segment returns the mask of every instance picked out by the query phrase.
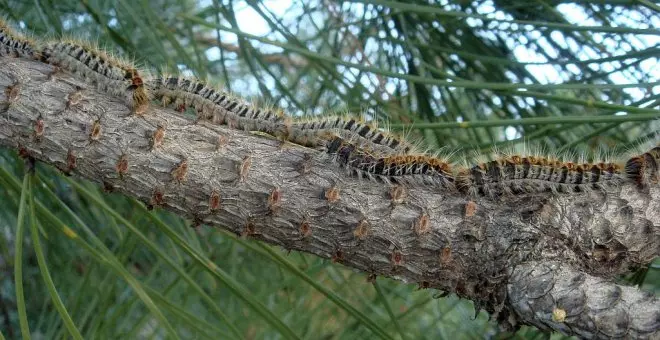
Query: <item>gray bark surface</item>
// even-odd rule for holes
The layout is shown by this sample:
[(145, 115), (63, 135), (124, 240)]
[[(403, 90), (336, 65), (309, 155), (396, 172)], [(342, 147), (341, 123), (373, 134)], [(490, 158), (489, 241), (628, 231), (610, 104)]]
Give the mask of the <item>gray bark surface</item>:
[[(329, 258), (356, 269), (458, 294), (490, 312), (505, 327), (527, 324), (588, 338), (658, 338), (660, 327), (660, 302), (656, 296), (638, 289), (614, 284), (612, 278), (648, 263), (660, 253), (660, 184), (642, 190), (629, 183), (610, 190), (571, 194), (533, 194), (510, 196), (497, 201), (486, 198), (470, 198), (458, 193), (431, 187), (406, 187), (403, 199), (392, 199), (392, 186), (351, 177), (316, 151), (253, 134), (204, 123), (196, 123), (174, 111), (153, 106), (142, 116), (131, 115), (122, 100), (99, 93), (92, 87), (44, 63), (0, 57), (0, 144), (72, 173), (187, 218), (290, 249), (298, 250)], [(153, 145), (152, 137), (159, 126), (165, 128), (162, 144)], [(43, 134), (38, 128), (43, 121)], [(100, 132), (93, 127), (99, 122)]]

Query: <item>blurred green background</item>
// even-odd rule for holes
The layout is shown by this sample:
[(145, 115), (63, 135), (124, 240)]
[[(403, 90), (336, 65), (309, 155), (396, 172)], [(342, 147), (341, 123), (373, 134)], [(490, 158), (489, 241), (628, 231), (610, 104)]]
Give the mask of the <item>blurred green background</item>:
[[(180, 72), (220, 84), (241, 96), (283, 108), (293, 116), (353, 112), (401, 131), (428, 150), (452, 152), (458, 160), (507, 148), (538, 145), (547, 149), (588, 155), (626, 152), (657, 136), (660, 126), (660, 7), (651, 1), (409, 1), (274, 1), (98, 0), (66, 1), (60, 0), (0, 1), (0, 8), (8, 20), (40, 39), (78, 38), (92, 41), (155, 72)], [(36, 178), (24, 178), (24, 163), (13, 150), (0, 149), (0, 330), (5, 339), (20, 338), (27, 327), (35, 339), (82, 337), (99, 339), (132, 338), (360, 339), (364, 338), (417, 339), (546, 338), (550, 335), (525, 326), (515, 334), (500, 332), (483, 311), (476, 318), (471, 301), (382, 278), (367, 283), (367, 275), (320, 258), (248, 241), (208, 226), (190, 228), (190, 223), (163, 211), (148, 212), (142, 204), (119, 195), (104, 193), (98, 186), (38, 164)], [(620, 280), (659, 292), (660, 274), (657, 264)]]

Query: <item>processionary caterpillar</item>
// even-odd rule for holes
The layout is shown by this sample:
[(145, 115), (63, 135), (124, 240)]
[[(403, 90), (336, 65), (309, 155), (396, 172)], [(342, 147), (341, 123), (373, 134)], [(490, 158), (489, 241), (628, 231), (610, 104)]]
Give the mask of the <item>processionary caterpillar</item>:
[(413, 150), (413, 146), (409, 143), (402, 139), (394, 136), (358, 119), (350, 117), (334, 117), (317, 120), (312, 120), (305, 122), (295, 122), (291, 127), (291, 132), (289, 137), (289, 141), (302, 145), (315, 147), (318, 146), (319, 137), (323, 142), (323, 135), (336, 134), (345, 139), (351, 139), (355, 142), (360, 142), (361, 146), (365, 146), (369, 149), (389, 154), (407, 154)]
[(625, 167), (626, 175), (641, 187), (645, 187), (651, 184), (656, 184), (660, 183), (660, 145), (657, 146), (642, 154), (631, 158), (627, 161)]
[(234, 128), (250, 131), (259, 131), (268, 133), (272, 135), (285, 138), (288, 134), (290, 123), (289, 118), (280, 113), (265, 109), (259, 109), (240, 100), (225, 92), (218, 90), (197, 80), (168, 76), (170, 77), (160, 77), (152, 79), (147, 82), (150, 89), (156, 99), (160, 99), (165, 106), (172, 103), (178, 108), (192, 107), (200, 114), (202, 118), (220, 124), (226, 124)]
[(42, 51), (44, 60), (60, 67), (88, 81), (95, 83), (98, 89), (112, 95), (124, 98), (133, 112), (140, 114), (144, 113), (148, 107), (149, 99), (143, 80), (135, 66), (127, 62), (119, 60), (108, 55), (104, 52), (83, 43), (72, 41), (54, 41), (46, 44)]
[(347, 138), (359, 138), (375, 150), (391, 153), (407, 153), (413, 148), (410, 144), (394, 137), (354, 118), (338, 118), (292, 123), (290, 118), (281, 113), (272, 110), (256, 108), (225, 92), (214, 88), (200, 81), (172, 76), (163, 76), (148, 81), (148, 86), (156, 99), (160, 99), (165, 106), (172, 104), (178, 109), (192, 107), (199, 113), (202, 119), (244, 130), (265, 132), (297, 144), (308, 146), (319, 146), (321, 140), (330, 133), (338, 133)]
[(35, 42), (20, 34), (11, 29), (8, 23), (0, 19), (0, 56), (4, 56), (21, 57), (31, 59), (38, 59), (39, 55), (38, 49), (36, 46)]
[(616, 163), (607, 162), (585, 163), (565, 162), (538, 156), (529, 156), (511, 155), (511, 156), (499, 158), (493, 161), (482, 163), (459, 171), (457, 177), (456, 184), (459, 191), (475, 196), (480, 195), (495, 197), (507, 194), (513, 194), (550, 191), (555, 192), (581, 192), (619, 184), (626, 178), (622, 166)]
[(634, 179), (639, 182), (653, 182), (658, 180), (658, 168), (660, 164), (660, 147), (655, 148), (644, 154), (633, 158), (629, 161), (625, 173), (622, 165), (611, 162), (581, 162), (561, 161), (539, 156), (530, 156), (512, 155), (476, 165), (469, 168), (457, 168), (453, 174), (451, 164), (442, 159), (424, 154), (398, 155), (378, 155), (370, 153), (339, 136), (328, 137), (324, 148), (325, 152), (332, 155), (333, 160), (356, 176), (391, 183), (416, 183), (438, 185), (443, 188), (454, 188), (461, 192), (473, 196), (497, 197), (509, 194), (519, 194), (539, 192), (583, 192), (596, 189), (603, 189), (620, 184), (627, 179)]
[(334, 136), (328, 139), (324, 148), (325, 152), (332, 155), (332, 159), (340, 165), (359, 177), (391, 183), (428, 184), (444, 187), (451, 187), (454, 181), (451, 165), (442, 159), (422, 154), (398, 155), (380, 155), (372, 154), (362, 149), (338, 136)]

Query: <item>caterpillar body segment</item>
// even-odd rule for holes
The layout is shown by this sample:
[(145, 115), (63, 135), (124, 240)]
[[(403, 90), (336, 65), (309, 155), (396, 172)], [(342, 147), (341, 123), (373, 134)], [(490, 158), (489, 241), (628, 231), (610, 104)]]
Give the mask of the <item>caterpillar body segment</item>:
[(625, 167), (626, 176), (631, 180), (632, 180), (640, 187), (647, 187), (647, 186), (660, 183), (660, 145), (658, 145), (645, 152), (631, 158), (626, 162)]
[(272, 135), (286, 139), (289, 134), (291, 124), (290, 119), (281, 113), (266, 109), (261, 109), (240, 100), (228, 93), (214, 88), (200, 81), (196, 80), (173, 76), (156, 77), (148, 81), (148, 86), (156, 99), (160, 100), (166, 106), (172, 104), (178, 109), (193, 108), (197, 111), (201, 119), (208, 120), (218, 124), (225, 124), (231, 127), (249, 131), (259, 131), (268, 133)]
[(40, 57), (39, 49), (36, 42), (13, 30), (8, 23), (0, 18), (0, 56), (20, 57), (30, 59), (39, 59)]
[(333, 117), (316, 120), (312, 120), (304, 122), (295, 122), (292, 126), (289, 141), (302, 145), (313, 146), (317, 143), (317, 135), (326, 135), (329, 133), (335, 133), (347, 139), (360, 140), (361, 144), (370, 145), (371, 149), (393, 154), (407, 154), (414, 151), (414, 146), (401, 138), (396, 137), (378, 128), (359, 119), (350, 117)]
[(327, 143), (328, 139), (335, 137), (339, 137), (346, 141), (348, 141), (357, 148), (373, 154), (390, 155), (394, 155), (401, 154), (391, 148), (384, 145), (374, 143), (348, 130), (328, 129), (308, 129), (300, 128), (301, 124), (306, 124), (293, 122), (291, 126), (289, 137), (287, 139), (289, 142), (304, 146), (315, 148), (323, 148)]
[(457, 176), (457, 187), (459, 191), (474, 196), (482, 196), (497, 197), (502, 195), (541, 192), (582, 192), (597, 189), (605, 189), (610, 186), (618, 185), (626, 179), (621, 164), (610, 162), (597, 162), (593, 163), (564, 161), (538, 156), (528, 156), (512, 155), (487, 162), (481, 163), (468, 168), (461, 169)]
[(422, 154), (396, 155), (371, 153), (363, 149), (339, 136), (328, 137), (323, 151), (330, 155), (333, 161), (345, 168), (351, 173), (361, 178), (389, 183), (403, 183), (438, 186), (444, 188), (452, 188), (454, 182), (451, 165), (443, 159)]
[(42, 58), (47, 62), (58, 66), (89, 82), (95, 83), (98, 89), (112, 95), (124, 98), (131, 110), (139, 114), (145, 112), (149, 103), (149, 95), (139, 70), (132, 64), (110, 56), (100, 50), (83, 43), (70, 40), (63, 41), (53, 41), (46, 43), (42, 50)]

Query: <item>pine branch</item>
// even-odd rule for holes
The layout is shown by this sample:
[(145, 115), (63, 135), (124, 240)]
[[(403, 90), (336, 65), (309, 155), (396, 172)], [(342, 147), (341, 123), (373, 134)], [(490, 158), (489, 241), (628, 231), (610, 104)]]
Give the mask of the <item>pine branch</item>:
[(530, 262), (517, 266), (510, 277), (508, 302), (512, 305), (520, 318), (542, 329), (552, 329), (586, 338), (636, 338), (654, 338), (660, 325), (659, 300), (653, 293), (641, 291), (635, 288), (618, 285), (607, 280), (585, 274), (559, 262)]
[(151, 107), (144, 116), (131, 115), (121, 99), (106, 96), (49, 65), (18, 59), (0, 58), (0, 82), (5, 102), (0, 108), (0, 144), (17, 149), (22, 156), (30, 156), (159, 208), (167, 209), (197, 222), (223, 228), (242, 236), (328, 258), (370, 274), (386, 276), (458, 294), (492, 313), (503, 327), (529, 324), (587, 337), (621, 336), (645, 338), (657, 336), (660, 328), (660, 304), (655, 297), (637, 289), (613, 284), (612, 278), (649, 262), (660, 253), (660, 185), (642, 190), (628, 183), (605, 194), (599, 191), (576, 194), (535, 194), (506, 197), (499, 201), (475, 199), (434, 188), (397, 188), (353, 178), (314, 151), (268, 138), (204, 123), (195, 123), (171, 110)]

